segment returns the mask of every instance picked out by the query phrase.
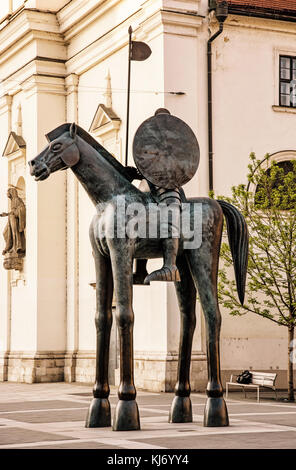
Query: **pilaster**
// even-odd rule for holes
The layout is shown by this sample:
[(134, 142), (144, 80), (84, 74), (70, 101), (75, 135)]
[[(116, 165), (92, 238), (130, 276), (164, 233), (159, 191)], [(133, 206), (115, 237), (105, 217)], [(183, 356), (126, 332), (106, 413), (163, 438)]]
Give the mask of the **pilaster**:
[[(78, 185), (78, 180), (71, 171), (67, 171), (66, 179), (67, 195), (67, 208), (66, 212), (67, 220), (67, 231), (66, 240), (67, 258), (66, 262), (67, 278), (67, 334), (65, 368), (65, 381), (70, 382), (78, 380), (79, 373), (77, 369), (77, 353), (79, 346), (79, 208)], [(79, 77), (75, 74), (71, 74), (66, 77), (65, 83), (66, 89), (66, 101), (67, 122), (78, 122), (78, 89)]]

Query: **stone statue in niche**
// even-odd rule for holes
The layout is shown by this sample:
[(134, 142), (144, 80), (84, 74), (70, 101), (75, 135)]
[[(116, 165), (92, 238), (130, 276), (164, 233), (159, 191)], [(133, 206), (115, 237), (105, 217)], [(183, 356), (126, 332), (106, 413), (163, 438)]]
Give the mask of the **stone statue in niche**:
[(22, 270), (23, 264), (23, 259), (25, 255), (25, 247), (26, 243), (25, 238), (26, 216), (26, 208), (22, 199), (18, 196), (17, 187), (10, 185), (7, 192), (7, 195), (10, 200), (10, 210), (8, 213), (4, 212), (0, 214), (1, 217), (8, 217), (8, 220), (4, 230), (3, 235), (5, 242), (5, 247), (2, 253), (4, 256), (4, 268), (8, 270), (14, 269), (17, 270)]

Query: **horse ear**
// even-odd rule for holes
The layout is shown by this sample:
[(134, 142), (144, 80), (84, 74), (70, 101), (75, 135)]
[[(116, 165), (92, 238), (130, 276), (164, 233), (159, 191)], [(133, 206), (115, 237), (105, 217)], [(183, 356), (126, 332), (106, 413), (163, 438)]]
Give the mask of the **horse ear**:
[(73, 139), (75, 139), (77, 132), (77, 127), (75, 122), (73, 122), (70, 127), (69, 134), (70, 132), (70, 137)]

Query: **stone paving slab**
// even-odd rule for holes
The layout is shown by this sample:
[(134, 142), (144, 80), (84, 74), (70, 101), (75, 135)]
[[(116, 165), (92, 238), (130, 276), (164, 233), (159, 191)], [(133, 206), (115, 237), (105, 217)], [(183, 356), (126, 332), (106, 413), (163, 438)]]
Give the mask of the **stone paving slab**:
[[(268, 415), (270, 414), (261, 413), (263, 414), (245, 415), (241, 415), (241, 416), (244, 420), (258, 422), (258, 419), (261, 423), (265, 423), (284, 426), (295, 427), (296, 429), (296, 411), (292, 414), (291, 412), (285, 413), (280, 412)], [(230, 414), (231, 418), (232, 417), (236, 416)], [(295, 438), (296, 440), (296, 435)]]
[(88, 409), (88, 406), (78, 410), (77, 409), (63, 410), (49, 410), (41, 412), (36, 413), (34, 409), (29, 413), (14, 413), (6, 414), (4, 413), (0, 414), (0, 418), (29, 423), (47, 423), (54, 422), (75, 421), (79, 421), (84, 420)]
[[(1, 445), (10, 444), (20, 444), (44, 441), (59, 441), (61, 436), (56, 434), (38, 431), (30, 430), (22, 428), (16, 427), (12, 427), (8, 428), (7, 427), (3, 428), (0, 428), (0, 439)], [(64, 439), (72, 439), (70, 436), (70, 438), (64, 437)]]
[[(21, 402), (1, 403), (0, 401), (0, 417), (2, 417), (5, 412), (10, 412), (28, 410), (32, 410), (53, 409), (69, 407), (69, 402), (61, 400), (45, 400), (43, 401), (25, 401)], [(71, 408), (80, 408), (81, 404), (73, 402), (71, 405)]]

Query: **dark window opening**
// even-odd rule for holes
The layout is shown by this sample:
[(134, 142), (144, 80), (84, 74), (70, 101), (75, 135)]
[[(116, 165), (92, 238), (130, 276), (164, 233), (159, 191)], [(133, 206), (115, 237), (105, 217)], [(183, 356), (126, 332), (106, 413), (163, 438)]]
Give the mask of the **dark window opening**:
[(280, 91), (279, 89), (280, 97), (279, 102), (280, 106), (289, 107), (296, 107), (296, 57), (284, 56), (280, 56)]

